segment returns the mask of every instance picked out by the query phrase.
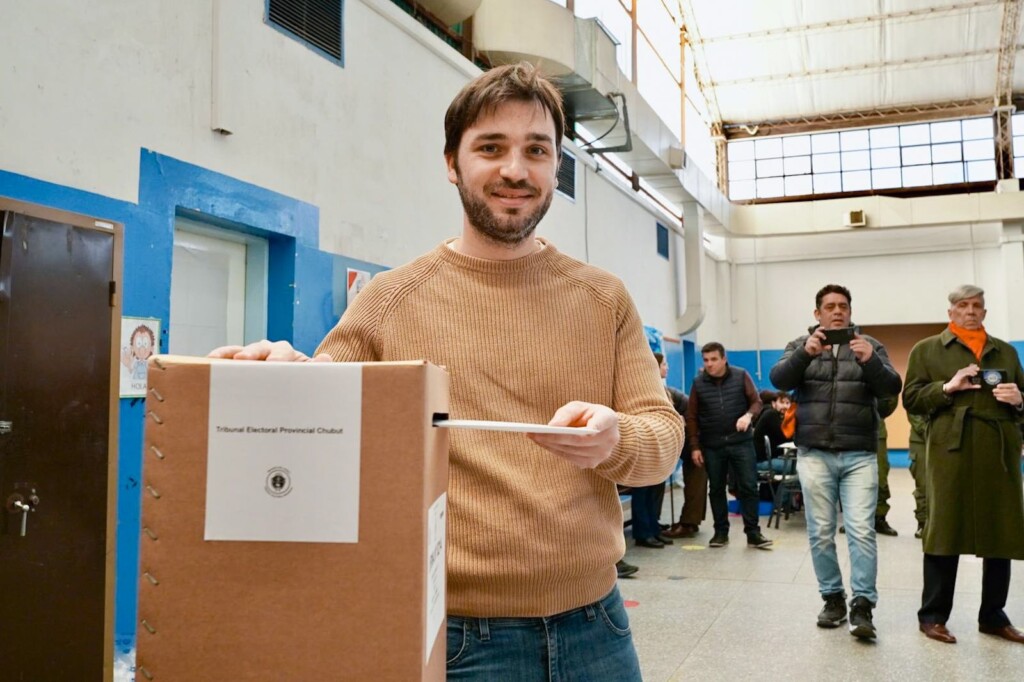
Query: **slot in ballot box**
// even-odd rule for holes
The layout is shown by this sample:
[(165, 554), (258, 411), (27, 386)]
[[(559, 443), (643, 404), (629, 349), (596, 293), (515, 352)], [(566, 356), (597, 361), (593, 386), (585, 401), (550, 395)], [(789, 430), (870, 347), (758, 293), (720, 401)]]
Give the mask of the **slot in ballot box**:
[(374, 363), (272, 363), (157, 356), (150, 360), (144, 448), (136, 679), (143, 680), (443, 680), (445, 675), (445, 538), (448, 431), (431, 426), (434, 416), (448, 413), (448, 377), (443, 370), (426, 362)]

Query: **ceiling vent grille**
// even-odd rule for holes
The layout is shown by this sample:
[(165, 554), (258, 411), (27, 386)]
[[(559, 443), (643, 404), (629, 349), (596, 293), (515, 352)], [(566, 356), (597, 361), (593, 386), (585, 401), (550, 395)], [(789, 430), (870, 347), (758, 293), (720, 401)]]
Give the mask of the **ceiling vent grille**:
[(342, 59), (342, 8), (343, 0), (268, 0), (267, 18), (269, 22), (292, 34), (318, 50), (338, 61)]
[(557, 176), (558, 183), (556, 188), (559, 193), (574, 201), (577, 193), (575, 185), (576, 177), (576, 157), (568, 151), (563, 150)]
[(866, 216), (864, 210), (852, 210), (844, 213), (843, 216), (845, 226), (850, 227), (866, 227)]

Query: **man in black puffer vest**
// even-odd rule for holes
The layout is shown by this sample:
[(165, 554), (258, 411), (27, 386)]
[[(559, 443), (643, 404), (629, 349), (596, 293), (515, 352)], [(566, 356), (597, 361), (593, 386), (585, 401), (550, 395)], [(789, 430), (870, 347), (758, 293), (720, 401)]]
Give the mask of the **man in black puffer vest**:
[(803, 491), (812, 562), (825, 605), (818, 617), (818, 627), (837, 628), (847, 617), (843, 580), (836, 551), (837, 503), (841, 503), (851, 563), (849, 629), (856, 638), (873, 639), (876, 635), (871, 613), (877, 602), (877, 550), (874, 520), (878, 487), (878, 402), (899, 394), (902, 383), (881, 343), (855, 329), (850, 341), (829, 346), (824, 332), (851, 328), (851, 294), (845, 287), (829, 283), (816, 294), (814, 315), (818, 324), (787, 345), (783, 355), (770, 372), (771, 382), (780, 389), (794, 391), (797, 405), (795, 442), (798, 447), (797, 469)]
[(726, 361), (724, 347), (715, 341), (702, 346), (704, 369), (693, 381), (687, 406), (686, 423), (694, 465), (706, 467), (710, 489), (709, 499), (714, 521), (714, 534), (708, 546), (721, 548), (727, 544), (730, 526), (726, 495), (726, 472), (731, 469), (737, 484), (737, 497), (740, 503), (748, 546), (764, 550), (773, 543), (761, 534), (758, 522), (758, 497), (756, 483), (756, 457), (752, 437), (752, 422), (763, 406), (749, 374), (742, 369), (730, 367)]

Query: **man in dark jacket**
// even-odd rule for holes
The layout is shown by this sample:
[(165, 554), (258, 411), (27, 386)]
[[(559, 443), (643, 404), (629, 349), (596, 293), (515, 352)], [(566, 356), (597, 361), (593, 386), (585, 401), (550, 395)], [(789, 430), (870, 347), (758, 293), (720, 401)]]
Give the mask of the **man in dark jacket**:
[[(684, 499), (678, 523), (673, 523), (670, 529), (663, 532), (666, 538), (693, 538), (699, 531), (699, 525), (706, 518), (708, 484), (707, 473), (703, 466), (698, 467), (693, 461), (691, 451), (689, 434), (685, 433), (681, 456)], [(685, 418), (688, 405), (688, 395), (668, 385), (666, 388), (674, 407), (681, 417)]]
[(769, 375), (773, 384), (781, 389), (794, 391), (797, 404), (795, 442), (798, 447), (798, 473), (802, 486), (812, 561), (825, 605), (817, 619), (819, 627), (838, 627), (847, 617), (842, 575), (836, 551), (837, 505), (841, 501), (850, 554), (851, 572), (850, 633), (859, 638), (874, 638), (876, 634), (871, 612), (877, 603), (877, 548), (874, 524), (878, 483), (877, 449), (879, 420), (877, 402), (899, 394), (902, 380), (892, 366), (884, 348), (877, 340), (854, 331), (848, 343), (828, 344), (826, 331), (851, 329), (851, 294), (845, 287), (829, 283), (816, 294), (814, 316), (818, 323), (808, 334), (791, 341)]
[(982, 323), (986, 314), (983, 289), (967, 284), (949, 294), (949, 328), (916, 344), (910, 355), (903, 401), (908, 413), (927, 417), (924, 479), (929, 507), (923, 538), (924, 562), (924, 588), (918, 617), (921, 631), (929, 638), (948, 643), (957, 641), (945, 626), (952, 610), (959, 555), (970, 554), (983, 558), (982, 592), (978, 620), (980, 632), (1024, 644), (1024, 633), (1012, 626), (1004, 610), (1009, 590), (1011, 559), (1024, 560), (1024, 499), (1020, 463), (1021, 441), (1020, 424), (1024, 415), (1024, 373), (1017, 353), (1011, 345), (987, 334)]
[(737, 484), (737, 497), (740, 503), (748, 546), (764, 550), (773, 543), (760, 533), (756, 479), (756, 459), (752, 437), (752, 422), (763, 406), (750, 377), (743, 369), (730, 367), (725, 358), (724, 347), (715, 341), (702, 346), (704, 369), (692, 382), (686, 417), (686, 430), (689, 434), (693, 462), (698, 466), (706, 466), (710, 486), (709, 497), (715, 532), (708, 546), (721, 548), (727, 544), (730, 526), (726, 495), (726, 474), (730, 469)]

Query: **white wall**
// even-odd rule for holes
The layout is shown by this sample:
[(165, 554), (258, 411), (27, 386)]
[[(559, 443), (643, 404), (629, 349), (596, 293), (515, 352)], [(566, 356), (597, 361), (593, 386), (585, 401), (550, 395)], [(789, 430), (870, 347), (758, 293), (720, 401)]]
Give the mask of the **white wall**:
[[(307, 202), (320, 208), (320, 247), (327, 251), (392, 266), (408, 261), (461, 230), (462, 216), (457, 192), (446, 180), (443, 158), (443, 115), (453, 95), (480, 70), (387, 0), (347, 0), (344, 4), (344, 67), (340, 67), (263, 22), (264, 2), (256, 0), (184, 0), (134, 3), (128, 12), (122, 0), (94, 0), (86, 6), (76, 0), (5, 2), (0, 10), (0, 151), (0, 169), (134, 203), (138, 199), (139, 149), (146, 148)], [(556, 195), (550, 213), (537, 230), (565, 252), (607, 268), (626, 280), (646, 323), (671, 331), (676, 316), (671, 266), (655, 252), (655, 216), (639, 199), (580, 163), (575, 204)], [(228, 136), (213, 131), (214, 126), (232, 131)]]
[(732, 268), (727, 260), (720, 260), (704, 254), (702, 274), (702, 296), (707, 305), (704, 320), (696, 332), (696, 342), (698, 347), (710, 341), (718, 341), (728, 349), (738, 349), (747, 347), (745, 338), (738, 334), (743, 328), (731, 323), (730, 302), (731, 289), (730, 282), (730, 272)]
[[(605, 177), (609, 171), (596, 172), (589, 166), (585, 174), (587, 191), (585, 206), (576, 205), (586, 211), (587, 238), (589, 262), (614, 273), (622, 279), (633, 297), (645, 323), (655, 327), (670, 335), (674, 335), (676, 324), (674, 262), (657, 255), (657, 225), (660, 217), (644, 205), (633, 200), (632, 192), (615, 187), (612, 180)], [(670, 249), (671, 259), (682, 257)]]
[[(93, 0), (87, 10), (75, 0), (2, 3), (0, 20), (0, 169), (122, 200), (137, 201), (140, 148), (146, 148), (319, 206), (323, 250), (389, 266), (404, 263), (462, 229), (458, 195), (446, 180), (442, 157), (444, 112), (452, 96), (478, 69), (387, 0), (345, 1), (345, 66), (339, 67), (263, 22), (264, 3), (257, 0), (187, 0), (134, 3), (130, 13), (119, 0)], [(845, 284), (853, 290), (855, 318), (861, 324), (943, 321), (946, 291), (963, 282), (975, 282), (988, 290), (989, 330), (1007, 339), (1024, 340), (1024, 318), (1013, 303), (1024, 285), (1023, 193), (987, 193), (903, 200), (881, 197), (734, 208), (724, 262), (705, 257), (702, 278), (706, 313), (697, 340), (717, 339), (734, 349), (779, 348), (811, 322), (814, 291), (829, 280)], [(626, 281), (645, 322), (677, 335), (674, 264), (655, 254), (655, 211), (590, 164), (579, 166), (575, 203), (558, 196), (538, 231), (567, 253), (610, 270)], [(842, 229), (842, 210), (867, 208), (869, 229)], [(233, 131), (227, 137), (211, 130), (215, 124)]]
[(993, 335), (1010, 340), (1024, 339), (1024, 318), (1017, 294), (1021, 282), (1024, 247), (1019, 241), (1019, 227), (990, 223), (877, 231), (868, 231), (767, 238), (733, 238), (728, 242), (732, 264), (717, 264), (707, 290), (718, 308), (698, 331), (699, 341), (720, 340), (730, 349), (779, 349), (813, 324), (814, 295), (826, 283), (839, 283), (851, 289), (854, 322), (861, 325), (905, 324), (947, 321), (947, 293), (961, 284), (974, 283), (985, 289), (988, 312), (986, 327)]

